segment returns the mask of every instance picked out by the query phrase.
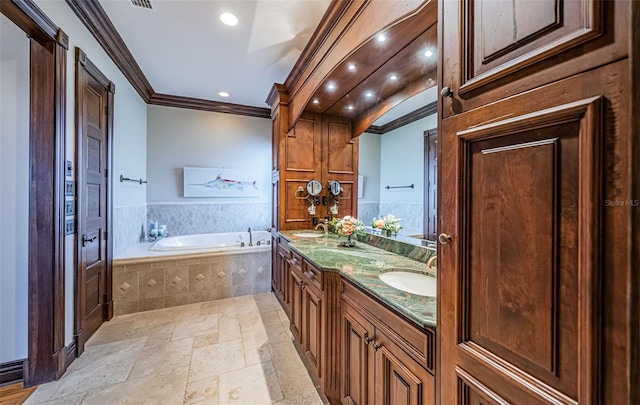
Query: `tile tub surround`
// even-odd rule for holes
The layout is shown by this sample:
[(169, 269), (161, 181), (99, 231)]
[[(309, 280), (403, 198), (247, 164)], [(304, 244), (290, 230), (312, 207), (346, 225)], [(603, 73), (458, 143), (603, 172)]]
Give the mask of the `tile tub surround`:
[(203, 253), (141, 258), (115, 259), (113, 266), (114, 315), (120, 315), (171, 307), (220, 299), (266, 292), (270, 291), (271, 267), (271, 258), (270, 247), (259, 251), (236, 253), (223, 252), (210, 254)]
[[(428, 297), (404, 292), (389, 286), (379, 279), (378, 275), (383, 272), (397, 269), (425, 274), (435, 277), (435, 271), (426, 267), (426, 262), (435, 252), (429, 249), (396, 241), (387, 240), (379, 243), (389, 243), (388, 248), (398, 249), (405, 254), (414, 255), (420, 258), (420, 261), (373, 246), (361, 241), (354, 247), (347, 248), (338, 246), (341, 238), (334, 234), (313, 238), (295, 237), (296, 231), (280, 231), (281, 235), (290, 242), (289, 247), (300, 254), (313, 265), (324, 271), (338, 272), (342, 276), (363, 289), (382, 302), (419, 326), (425, 328), (436, 328), (436, 297)], [(417, 250), (423, 251), (418, 255)]]
[(270, 404), (323, 405), (322, 400), (292, 342), (289, 330), (289, 320), (272, 293), (265, 293), (115, 317), (102, 325), (88, 341), (84, 352), (58, 381), (40, 385), (27, 401), (26, 405), (40, 404), (47, 405), (145, 404), (153, 405), (214, 404), (266, 405)]
[(114, 254), (116, 258), (119, 253), (123, 252), (145, 240), (147, 219), (147, 204), (135, 205), (130, 206), (114, 207), (113, 212)]
[(245, 231), (250, 227), (254, 230), (267, 230), (271, 223), (271, 205), (260, 203), (187, 203), (147, 203), (147, 222), (156, 221), (160, 224), (166, 224), (168, 233), (173, 236), (208, 233), (219, 233)]

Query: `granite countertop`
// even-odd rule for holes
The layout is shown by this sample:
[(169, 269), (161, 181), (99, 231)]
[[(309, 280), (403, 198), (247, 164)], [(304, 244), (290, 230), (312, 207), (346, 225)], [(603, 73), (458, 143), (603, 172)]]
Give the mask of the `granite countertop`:
[(338, 272), (346, 279), (365, 290), (378, 299), (421, 327), (435, 329), (436, 325), (436, 297), (429, 297), (408, 293), (389, 286), (377, 278), (380, 273), (393, 270), (398, 270), (422, 273), (435, 277), (435, 272), (427, 268), (425, 263), (372, 246), (364, 242), (358, 242), (355, 247), (342, 247), (338, 246), (340, 239), (336, 234), (323, 235), (320, 231), (317, 238), (299, 237), (295, 233), (307, 233), (316, 231), (297, 230), (295, 231), (280, 231), (281, 235), (290, 242), (290, 248), (305, 257), (310, 263), (324, 271), (331, 271)]

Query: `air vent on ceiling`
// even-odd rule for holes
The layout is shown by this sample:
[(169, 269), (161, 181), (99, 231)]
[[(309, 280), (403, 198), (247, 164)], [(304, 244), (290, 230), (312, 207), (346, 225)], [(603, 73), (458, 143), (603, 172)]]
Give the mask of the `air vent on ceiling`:
[(153, 10), (153, 6), (152, 5), (151, 0), (130, 0), (131, 4), (134, 6), (143, 8), (151, 10)]

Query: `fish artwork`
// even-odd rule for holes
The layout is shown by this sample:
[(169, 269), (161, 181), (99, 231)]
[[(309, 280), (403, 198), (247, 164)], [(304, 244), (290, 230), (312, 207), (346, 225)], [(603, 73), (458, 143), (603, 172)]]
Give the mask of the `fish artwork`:
[(215, 179), (204, 183), (194, 184), (188, 184), (191, 186), (199, 186), (224, 190), (233, 190), (244, 191), (244, 187), (252, 187), (257, 190), (258, 188), (256, 184), (256, 180), (252, 181), (241, 181), (223, 178), (221, 174), (218, 174)]

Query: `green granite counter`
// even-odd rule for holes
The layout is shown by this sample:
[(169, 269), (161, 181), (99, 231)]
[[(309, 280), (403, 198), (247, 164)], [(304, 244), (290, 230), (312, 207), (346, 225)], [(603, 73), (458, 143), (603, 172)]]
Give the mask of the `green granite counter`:
[(422, 273), (435, 277), (435, 273), (427, 268), (425, 262), (418, 261), (370, 245), (364, 242), (358, 242), (356, 247), (342, 247), (338, 246), (340, 239), (337, 235), (331, 234), (325, 236), (319, 231), (318, 238), (298, 237), (296, 233), (312, 231), (280, 231), (281, 235), (290, 242), (289, 247), (301, 255), (314, 266), (324, 271), (331, 271), (338, 272), (346, 279), (368, 292), (373, 296), (414, 322), (421, 327), (435, 329), (436, 325), (436, 298), (417, 295), (399, 290), (387, 285), (378, 278), (379, 273), (394, 270), (398, 270)]

